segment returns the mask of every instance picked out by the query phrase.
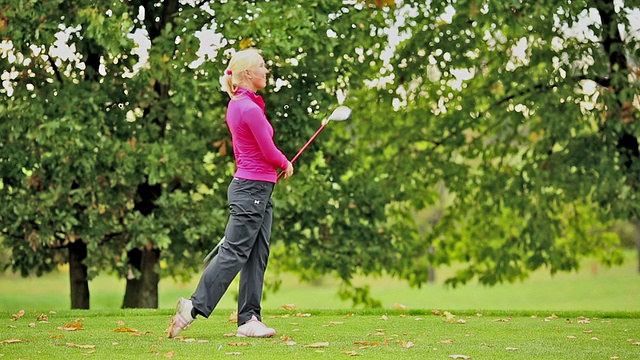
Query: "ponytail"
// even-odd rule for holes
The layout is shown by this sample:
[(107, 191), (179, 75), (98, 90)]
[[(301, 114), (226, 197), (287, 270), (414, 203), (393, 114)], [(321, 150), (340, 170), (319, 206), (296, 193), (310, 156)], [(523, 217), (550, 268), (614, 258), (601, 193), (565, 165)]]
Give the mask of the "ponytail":
[(246, 80), (246, 70), (258, 65), (262, 59), (257, 49), (253, 48), (249, 48), (239, 51), (234, 54), (229, 62), (228, 66), (224, 73), (220, 78), (221, 89), (229, 94), (230, 98), (234, 99), (237, 91), (241, 83)]

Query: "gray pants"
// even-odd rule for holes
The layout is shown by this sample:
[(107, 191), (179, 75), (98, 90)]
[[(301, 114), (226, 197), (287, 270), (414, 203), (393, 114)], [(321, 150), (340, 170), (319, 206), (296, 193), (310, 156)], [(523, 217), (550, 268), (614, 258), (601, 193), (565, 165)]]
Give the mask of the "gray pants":
[(271, 195), (274, 187), (273, 183), (240, 179), (234, 178), (228, 188), (228, 200), (231, 214), (225, 230), (225, 241), (221, 246), (218, 253), (207, 266), (191, 298), (194, 307), (199, 314), (205, 317), (209, 317), (236, 276), (240, 272), (239, 296), (238, 301), (238, 325), (245, 323), (254, 315), (261, 321), (261, 302), (265, 272), (269, 256), (269, 246), (272, 222), (272, 206)]

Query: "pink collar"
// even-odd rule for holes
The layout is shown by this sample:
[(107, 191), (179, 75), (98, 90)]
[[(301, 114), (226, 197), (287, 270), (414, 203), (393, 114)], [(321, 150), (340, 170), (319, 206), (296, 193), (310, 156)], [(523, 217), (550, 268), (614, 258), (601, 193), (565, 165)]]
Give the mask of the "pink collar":
[(254, 91), (247, 89), (248, 88), (239, 87), (237, 91), (236, 90), (236, 95), (241, 96), (245, 95), (248, 97), (255, 103), (263, 110), (264, 113), (265, 109), (265, 103), (262, 97), (254, 92)]

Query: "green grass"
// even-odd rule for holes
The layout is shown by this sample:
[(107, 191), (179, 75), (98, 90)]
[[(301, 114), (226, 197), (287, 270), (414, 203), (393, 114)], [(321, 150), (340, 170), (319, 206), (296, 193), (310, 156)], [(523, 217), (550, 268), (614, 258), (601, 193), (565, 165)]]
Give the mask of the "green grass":
[[(421, 289), (411, 288), (404, 282), (386, 277), (357, 279), (356, 284), (369, 284), (373, 296), (381, 300), (383, 308), (390, 309), (397, 303), (405, 305), (408, 309), (433, 309), (456, 310), (472, 309), (558, 311), (574, 310), (601, 311), (640, 311), (640, 276), (637, 271), (636, 253), (629, 251), (626, 255), (627, 260), (623, 266), (606, 268), (590, 260), (585, 260), (581, 271), (551, 275), (544, 271), (534, 272), (530, 278), (523, 282), (488, 287), (474, 283), (454, 289), (443, 286), (443, 280), (455, 270), (448, 268), (437, 269), (437, 282), (425, 285)], [(40, 278), (24, 278), (11, 274), (0, 275), (0, 310), (16, 312), (21, 309), (44, 311), (70, 309), (68, 273), (64, 269)], [(264, 309), (279, 309), (285, 304), (295, 304), (298, 308), (313, 309), (347, 309), (351, 307), (351, 302), (340, 300), (337, 296), (337, 282), (328, 277), (315, 284), (299, 283), (293, 275), (284, 275), (281, 290), (274, 294), (268, 294), (263, 303)], [(124, 281), (105, 275), (90, 282), (91, 309), (117, 309), (121, 305), (125, 287)], [(189, 297), (195, 288), (199, 274), (195, 274), (192, 280), (183, 284), (167, 279), (161, 281), (159, 287), (159, 308), (164, 309), (172, 308), (179, 296)], [(235, 293), (238, 285), (234, 282), (218, 307), (224, 309), (235, 308)]]
[[(455, 289), (444, 288), (441, 281), (455, 270), (450, 268), (438, 269), (438, 281), (416, 290), (404, 283), (387, 277), (357, 279), (358, 284), (370, 284), (373, 297), (381, 299), (384, 309), (350, 309), (350, 303), (336, 298), (336, 281), (328, 277), (315, 284), (298, 283), (293, 275), (286, 275), (280, 291), (267, 297), (263, 303), (265, 322), (278, 330), (278, 336), (271, 339), (242, 339), (224, 336), (235, 332), (236, 324), (227, 321), (235, 305), (234, 294), (238, 284), (233, 284), (210, 319), (200, 319), (178, 339), (167, 339), (165, 333), (177, 297), (191, 295), (198, 277), (185, 284), (163, 279), (160, 284), (160, 310), (119, 310), (125, 286), (123, 281), (103, 275), (90, 283), (92, 311), (70, 310), (68, 275), (64, 269), (40, 278), (21, 278), (12, 274), (0, 275), (0, 344), (0, 359), (63, 359), (109, 358), (118, 359), (173, 358), (177, 359), (224, 358), (240, 352), (244, 358), (275, 359), (319, 359), (357, 355), (362, 358), (379, 359), (451, 359), (450, 355), (465, 355), (477, 359), (640, 359), (640, 285), (635, 252), (628, 252), (626, 265), (610, 268), (596, 267), (592, 261), (585, 261), (581, 271), (553, 276), (542, 271), (536, 272), (525, 282), (488, 287), (472, 284)], [(68, 331), (59, 329), (76, 321), (83, 325), (82, 330)], [(436, 310), (454, 314), (453, 322), (447, 322), (445, 317), (432, 313)], [(23, 308), (27, 313), (15, 322), (11, 316)], [(288, 311), (281, 309), (283, 304), (295, 304), (299, 310)], [(121, 327), (135, 328), (137, 333), (114, 332)], [(314, 348), (306, 345), (328, 342), (328, 347)], [(395, 304), (404, 304), (407, 310), (391, 310)], [(47, 322), (37, 318), (40, 314), (48, 315)]]
[[(88, 311), (62, 311), (48, 315), (48, 321), (37, 321), (38, 312), (29, 312), (15, 322), (9, 315), (0, 316), (1, 336), (0, 341), (15, 339), (21, 341), (0, 345), (0, 357), (7, 359), (84, 359), (88, 358), (143, 359), (172, 358), (176, 359), (223, 358), (238, 352), (246, 358), (267, 359), (318, 359), (345, 358), (352, 355), (373, 359), (450, 359), (452, 355), (465, 355), (477, 359), (640, 359), (640, 313), (565, 312), (551, 318), (549, 313), (531, 313), (519, 311), (488, 311), (479, 316), (473, 311), (453, 312), (452, 322), (447, 322), (445, 316), (433, 314), (429, 311), (361, 310), (265, 311), (264, 321), (278, 330), (278, 335), (271, 339), (247, 339), (225, 336), (235, 332), (236, 325), (228, 321), (229, 314), (221, 311), (206, 320), (198, 320), (177, 339), (166, 339), (164, 332), (172, 313), (168, 310), (92, 310)], [(77, 321), (84, 327), (80, 330), (68, 331), (59, 329)], [(114, 332), (121, 327), (134, 328), (137, 332)], [(315, 348), (308, 345), (328, 342), (326, 347)], [(297, 315), (309, 313), (309, 317)]]

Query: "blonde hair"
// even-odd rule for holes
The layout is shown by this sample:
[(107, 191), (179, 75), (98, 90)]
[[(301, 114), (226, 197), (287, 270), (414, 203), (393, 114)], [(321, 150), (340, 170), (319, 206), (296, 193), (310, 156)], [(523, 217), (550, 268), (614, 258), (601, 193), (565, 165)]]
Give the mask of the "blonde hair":
[(227, 92), (232, 99), (235, 98), (235, 94), (239, 87), (246, 79), (246, 70), (250, 69), (260, 64), (262, 60), (262, 57), (257, 49), (253, 48), (248, 48), (236, 52), (231, 58), (227, 68), (224, 73), (220, 78), (220, 83), (223, 91)]

